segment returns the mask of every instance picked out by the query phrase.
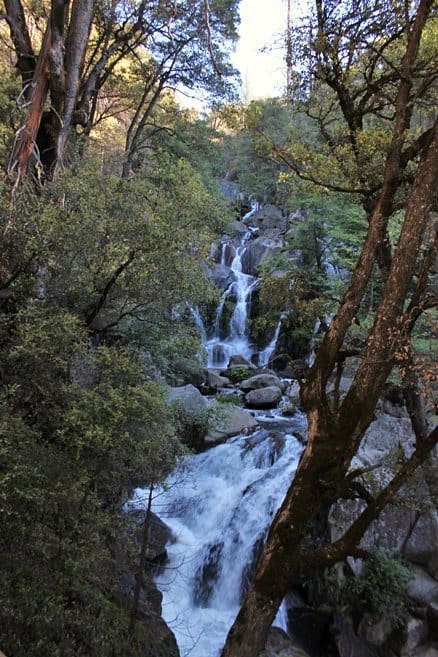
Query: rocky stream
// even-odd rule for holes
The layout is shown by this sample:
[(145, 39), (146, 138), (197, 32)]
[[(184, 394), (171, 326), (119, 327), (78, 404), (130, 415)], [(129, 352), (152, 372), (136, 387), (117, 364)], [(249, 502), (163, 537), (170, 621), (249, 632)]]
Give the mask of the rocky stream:
[[(191, 384), (171, 389), (169, 400), (180, 404), (188, 414), (206, 413), (211, 420), (200, 451), (187, 457), (155, 497), (153, 510), (168, 526), (167, 561), (155, 578), (162, 595), (162, 616), (176, 637), (181, 657), (217, 657), (244, 594), (272, 518), (293, 476), (306, 438), (306, 419), (299, 409), (299, 388), (293, 367), (284, 373), (269, 369), (280, 334), (282, 318), (262, 349), (254, 345), (248, 329), (252, 295), (258, 284), (257, 267), (279, 251), (292, 221), (272, 207), (254, 208), (235, 226), (236, 234), (215, 247), (216, 263), (211, 274), (223, 293), (210, 325), (193, 309), (194, 320), (201, 333), (208, 360), (202, 381), (196, 386)], [(422, 467), (404, 498), (389, 505), (363, 538), (362, 547), (377, 548), (390, 557), (402, 555), (409, 567), (403, 622), (396, 624), (389, 613), (378, 618), (365, 608), (359, 615), (331, 604), (329, 588), (322, 579), (311, 584), (322, 589), (310, 599), (308, 589), (291, 591), (282, 604), (266, 652), (268, 657), (438, 657), (438, 514), (433, 501), (437, 496), (436, 459), (432, 456), (427, 467)], [(401, 454), (409, 455), (414, 444), (410, 423), (401, 401), (393, 397), (381, 401), (374, 420), (367, 432), (351, 467), (368, 471), (362, 479), (362, 491), (353, 499), (340, 500), (331, 510), (328, 532), (332, 540), (341, 535), (366, 503), (366, 497), (377, 492), (391, 472), (391, 466)], [(352, 560), (337, 572), (340, 580), (361, 575), (365, 565), (358, 560)], [(136, 505), (141, 507), (148, 492), (138, 490)], [(301, 360), (296, 366), (301, 371), (307, 365)], [(348, 383), (348, 378), (341, 381), (341, 391)]]

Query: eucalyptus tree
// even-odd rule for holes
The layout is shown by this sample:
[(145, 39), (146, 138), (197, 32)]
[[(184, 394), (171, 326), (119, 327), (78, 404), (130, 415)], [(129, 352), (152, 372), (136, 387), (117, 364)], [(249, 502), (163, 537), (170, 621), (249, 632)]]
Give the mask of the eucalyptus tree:
[(11, 44), (15, 51), (16, 63), (23, 85), (20, 101), (25, 111), (24, 119), (15, 135), (15, 140), (9, 160), (8, 173), (17, 184), (31, 166), (42, 167), (41, 175), (50, 176), (65, 156), (67, 142), (72, 129), (81, 126), (88, 131), (92, 126), (99, 95), (122, 63), (128, 58), (138, 62), (143, 86), (128, 132), (126, 145), (127, 163), (137, 148), (144, 125), (152, 109), (165, 88), (183, 85), (189, 88), (199, 87), (220, 96), (229, 91), (229, 81), (234, 73), (228, 58), (230, 46), (237, 37), (236, 26), (238, 22), (237, 0), (180, 0), (176, 2), (96, 2), (92, 0), (74, 0), (70, 3), (57, 0), (37, 8), (20, 0), (5, 0), (6, 12), (1, 16), (8, 22)]
[[(350, 556), (364, 555), (358, 546), (368, 526), (437, 443), (438, 430), (430, 431), (422, 413), (410, 337), (417, 318), (437, 302), (428, 286), (436, 245), (433, 229), (438, 161), (437, 121), (430, 103), (436, 72), (436, 50), (430, 37), (435, 21), (432, 0), (413, 2), (336, 2), (317, 0), (313, 19), (304, 44), (309, 74), (301, 91), (304, 102), (317, 86), (319, 94), (327, 97), (327, 105), (315, 104), (312, 113), (320, 128), (321, 138), (313, 149), (296, 139), (287, 146), (273, 149), (298, 177), (341, 192), (361, 196), (367, 211), (368, 229), (346, 292), (320, 346), (313, 365), (301, 389), (302, 405), (308, 417), (309, 439), (293, 481), (272, 524), (252, 581), (222, 652), (222, 657), (252, 657), (261, 651), (282, 598), (300, 577), (316, 568), (323, 568)], [(391, 479), (338, 540), (315, 548), (308, 539), (309, 526), (316, 520), (325, 522), (329, 509), (350, 485), (349, 466), (372, 419), (377, 401), (389, 374), (396, 365), (400, 368), (416, 441), (412, 455), (404, 461)], [(328, 395), (328, 382), (340, 358), (345, 337), (356, 316), (375, 265), (384, 273), (384, 286), (354, 379), (343, 400), (333, 402)], [(403, 212), (402, 224), (395, 245), (388, 240), (388, 223), (397, 211)]]

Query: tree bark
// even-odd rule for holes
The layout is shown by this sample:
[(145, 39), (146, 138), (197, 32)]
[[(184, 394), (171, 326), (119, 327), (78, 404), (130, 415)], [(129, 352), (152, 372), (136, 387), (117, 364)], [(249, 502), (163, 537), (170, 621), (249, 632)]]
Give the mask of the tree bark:
[(57, 145), (57, 163), (62, 162), (69, 131), (72, 125), (78, 99), (81, 76), (85, 54), (90, 32), (94, 5), (94, 0), (74, 0), (73, 4), (68, 32), (65, 45), (65, 91), (61, 125)]
[(23, 85), (27, 85), (32, 80), (35, 68), (35, 58), (29, 33), (27, 26), (23, 7), (20, 0), (5, 0), (5, 4), (11, 36), (17, 58), (17, 67), (22, 77)]
[[(406, 75), (401, 81), (397, 98), (396, 119), (393, 139), (386, 161), (383, 187), (369, 224), (369, 230), (357, 265), (339, 310), (326, 335), (302, 391), (302, 402), (308, 418), (309, 438), (294, 479), (273, 522), (253, 580), (224, 646), (222, 657), (255, 657), (263, 649), (279, 603), (286, 592), (310, 564), (300, 547), (313, 519), (325, 516), (342, 491), (348, 469), (362, 437), (372, 420), (375, 406), (387, 377), (393, 366), (396, 347), (400, 345), (404, 303), (407, 296), (435, 193), (438, 164), (438, 142), (436, 125), (431, 140), (420, 162), (406, 211), (402, 230), (373, 326), (368, 337), (364, 356), (351, 387), (338, 412), (330, 410), (326, 395), (326, 386), (347, 330), (357, 311), (376, 259), (376, 249), (390, 213), (397, 186), (404, 135), (410, 121), (409, 93), (412, 83), (410, 73), (431, 2), (422, 2), (409, 37), (402, 67)], [(427, 449), (433, 447), (433, 439)]]
[(8, 175), (16, 187), (27, 173), (31, 157), (35, 151), (37, 135), (42, 119), (44, 105), (46, 101), (49, 88), (50, 72), (49, 56), (51, 41), (51, 27), (49, 22), (45, 32), (38, 59), (29, 94), (29, 109), (24, 123), (17, 132), (8, 166)]

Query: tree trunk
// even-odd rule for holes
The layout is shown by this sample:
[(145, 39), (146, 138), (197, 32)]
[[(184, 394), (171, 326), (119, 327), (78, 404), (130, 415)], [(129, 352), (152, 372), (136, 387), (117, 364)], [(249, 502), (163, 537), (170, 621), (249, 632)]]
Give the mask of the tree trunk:
[(30, 36), (28, 31), (23, 7), (20, 0), (5, 0), (5, 4), (12, 42), (13, 42), (17, 58), (17, 68), (20, 72), (24, 87), (32, 80), (35, 69), (35, 56), (33, 52)]
[(29, 109), (24, 123), (16, 133), (15, 140), (8, 166), (8, 176), (14, 181), (14, 186), (18, 185), (21, 180), (27, 173), (29, 166), (31, 157), (35, 150), (37, 135), (42, 119), (44, 105), (46, 101), (49, 87), (50, 73), (50, 69), (49, 54), (51, 42), (51, 27), (49, 23), (46, 29), (31, 86), (29, 94)]
[(79, 93), (79, 88), (85, 53), (89, 38), (94, 6), (94, 0), (74, 0), (72, 8), (70, 23), (65, 46), (65, 95), (61, 126), (57, 142), (57, 163), (62, 162), (69, 132), (72, 125)]
[[(309, 424), (309, 438), (294, 479), (273, 522), (252, 583), (225, 644), (221, 657), (255, 657), (264, 648), (272, 621), (283, 595), (312, 564), (300, 547), (312, 520), (327, 513), (343, 488), (348, 469), (362, 437), (371, 422), (379, 394), (394, 363), (396, 349), (400, 344), (400, 331), (403, 318), (403, 307), (413, 275), (418, 253), (435, 193), (438, 164), (438, 139), (435, 125), (434, 135), (418, 167), (397, 249), (374, 323), (368, 338), (365, 354), (352, 385), (337, 414), (329, 409), (325, 390), (327, 361), (316, 359), (303, 392)], [(359, 262), (372, 262), (375, 252), (375, 242), (367, 240)], [(337, 353), (339, 336), (335, 332), (332, 343), (325, 341), (328, 354)], [(354, 274), (345, 299), (359, 297), (359, 291), (350, 289), (356, 279)], [(428, 449), (434, 447), (432, 439)]]

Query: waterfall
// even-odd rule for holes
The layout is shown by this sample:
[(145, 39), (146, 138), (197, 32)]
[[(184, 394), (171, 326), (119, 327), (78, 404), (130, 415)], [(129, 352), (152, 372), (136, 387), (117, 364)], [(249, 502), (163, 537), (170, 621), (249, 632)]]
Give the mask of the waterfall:
[[(230, 356), (234, 354), (239, 354), (250, 360), (256, 350), (249, 342), (247, 334), (247, 321), (251, 294), (258, 283), (258, 278), (244, 273), (242, 259), (246, 250), (246, 243), (252, 237), (249, 230), (243, 237), (240, 246), (236, 249), (236, 253), (231, 263), (230, 268), (233, 273), (233, 281), (223, 294), (216, 311), (213, 329), (213, 337), (206, 341), (205, 345), (208, 355), (207, 367), (214, 367), (223, 368), (227, 366)], [(220, 336), (221, 321), (226, 301), (231, 297), (237, 300), (228, 327), (228, 335), (223, 341)], [(221, 265), (225, 260), (225, 250), (223, 245), (221, 253)]]
[[(294, 431), (302, 431), (305, 423), (304, 416), (298, 414), (291, 419), (274, 415), (257, 418), (267, 426), (250, 435), (240, 435), (201, 454), (188, 456), (180, 468), (170, 476), (155, 502), (155, 512), (162, 517), (172, 530), (174, 541), (168, 545), (169, 562), (156, 580), (163, 595), (163, 617), (176, 635), (182, 657), (217, 657), (236, 614), (269, 525), (286, 492), (295, 471), (302, 447), (294, 436)], [(139, 500), (146, 491), (138, 491)]]
[[(251, 343), (248, 334), (248, 319), (251, 301), (251, 295), (261, 280), (245, 272), (243, 266), (244, 256), (255, 229), (250, 229), (245, 233), (236, 249), (230, 268), (233, 274), (233, 280), (221, 296), (214, 318), (211, 337), (202, 343), (208, 355), (207, 367), (218, 368), (226, 368), (231, 355), (239, 354), (249, 360), (256, 359), (262, 367), (267, 364), (274, 350), (280, 329), (280, 322), (273, 339), (262, 352), (258, 353), (258, 349)], [(227, 329), (226, 338), (220, 337), (223, 330), (223, 314), (226, 307), (226, 301), (232, 299), (236, 302)], [(227, 241), (222, 243), (220, 259), (220, 264), (225, 266), (230, 243)], [(253, 209), (243, 217), (242, 221), (249, 219), (256, 211), (258, 206), (254, 205)]]
[(276, 345), (278, 340), (281, 328), (282, 321), (285, 316), (284, 312), (280, 317), (275, 330), (273, 338), (264, 350), (260, 352), (259, 357), (259, 366), (264, 367), (269, 365), (269, 362), (275, 350)]
[(231, 267), (236, 279), (234, 285), (235, 294), (237, 299), (235, 307), (230, 323), (230, 336), (232, 340), (236, 341), (245, 339), (247, 331), (247, 326), (248, 306), (251, 293), (258, 281), (259, 280), (250, 275), (243, 273), (242, 268), (242, 257), (247, 249), (240, 247), (237, 252), (235, 257), (232, 262)]
[(195, 324), (199, 330), (202, 344), (206, 344), (207, 338), (205, 327), (201, 316), (198, 308), (194, 307), (190, 307), (190, 310), (192, 314)]

